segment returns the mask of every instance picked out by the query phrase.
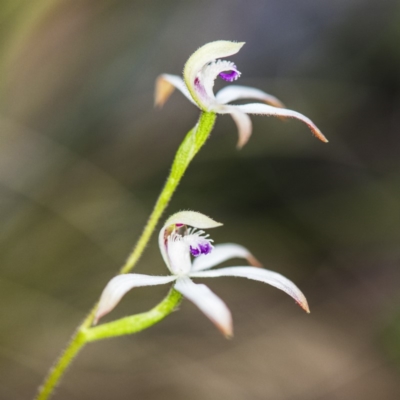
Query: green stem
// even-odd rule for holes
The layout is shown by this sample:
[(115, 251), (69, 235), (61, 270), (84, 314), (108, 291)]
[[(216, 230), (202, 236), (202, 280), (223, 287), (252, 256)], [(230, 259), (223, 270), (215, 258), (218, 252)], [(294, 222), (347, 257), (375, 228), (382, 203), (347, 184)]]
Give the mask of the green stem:
[(108, 338), (136, 333), (152, 326), (160, 321), (174, 311), (181, 301), (182, 295), (174, 289), (171, 289), (167, 297), (150, 311), (143, 313), (127, 317), (108, 323), (103, 324), (93, 328), (88, 329), (85, 333), (85, 337), (87, 342), (97, 341)]
[(92, 328), (87, 329), (81, 326), (71, 340), (69, 345), (50, 372), (48, 377), (43, 386), (39, 389), (39, 393), (35, 400), (44, 400), (48, 399), (65, 371), (82, 348), (87, 343), (113, 337), (136, 333), (150, 327), (160, 321), (173, 312), (180, 302), (182, 298), (181, 294), (173, 289), (171, 289), (168, 295), (155, 307), (147, 312), (127, 317)]
[[(90, 328), (96, 309), (97, 303), (76, 331), (66, 349), (49, 373), (39, 390), (36, 400), (47, 400), (61, 379), (66, 370), (78, 353), (86, 343), (110, 337), (135, 333), (151, 326), (163, 319), (172, 312), (181, 299), (181, 295), (172, 289), (168, 296), (159, 304), (149, 312), (128, 317), (92, 328)], [(191, 161), (204, 144), (209, 136), (214, 125), (216, 117), (215, 113), (202, 112), (196, 126), (188, 133), (177, 151), (168, 179), (158, 199), (151, 215), (136, 245), (121, 269), (120, 274), (128, 273), (134, 267), (141, 256), (161, 216), (164, 211)]]
[(164, 187), (158, 199), (151, 215), (145, 227), (143, 232), (134, 249), (121, 269), (120, 273), (127, 273), (133, 268), (143, 252), (162, 214), (169, 202), (190, 162), (206, 141), (213, 127), (215, 121), (216, 115), (212, 113), (203, 112), (200, 117), (198, 124), (190, 131), (189, 131), (177, 152), (172, 166), (170, 174)]
[(65, 351), (62, 354), (54, 366), (50, 371), (45, 381), (39, 390), (36, 400), (45, 400), (49, 398), (58, 383), (66, 370), (83, 346), (85, 345), (86, 341), (85, 337), (82, 331), (79, 329), (74, 335)]

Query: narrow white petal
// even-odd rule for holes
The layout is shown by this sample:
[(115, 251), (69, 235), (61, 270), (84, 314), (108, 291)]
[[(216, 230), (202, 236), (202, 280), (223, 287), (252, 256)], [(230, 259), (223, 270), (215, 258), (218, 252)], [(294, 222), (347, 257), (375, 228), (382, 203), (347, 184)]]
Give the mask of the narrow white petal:
[(255, 88), (245, 86), (235, 85), (229, 85), (220, 90), (216, 95), (216, 99), (218, 103), (222, 104), (226, 104), (236, 100), (245, 99), (254, 99), (262, 101), (272, 106), (281, 108), (284, 107), (283, 103), (275, 97), (260, 90)]
[(171, 95), (175, 88), (184, 94), (193, 104), (197, 105), (191, 96), (182, 78), (178, 76), (174, 75), (167, 74), (163, 74), (158, 77), (156, 81), (155, 92), (155, 106), (162, 107)]
[(227, 57), (237, 53), (244, 44), (243, 42), (239, 43), (221, 40), (209, 43), (201, 47), (194, 53), (190, 57), (186, 63), (183, 72), (184, 80), (191, 95), (202, 110), (208, 104), (204, 104), (195, 87), (195, 80), (198, 73), (205, 65), (217, 59)]
[(251, 114), (270, 115), (280, 117), (285, 117), (298, 119), (306, 124), (315, 136), (319, 139), (324, 142), (329, 142), (317, 127), (310, 119), (303, 115), (295, 111), (270, 106), (265, 104), (255, 103), (249, 103), (251, 104), (239, 105), (225, 106), (226, 110), (222, 109), (221, 113), (228, 113), (233, 112), (232, 108), (239, 110), (245, 113)]
[(94, 320), (94, 324), (96, 324), (100, 318), (112, 311), (126, 293), (130, 290), (135, 287), (159, 285), (168, 283), (173, 281), (177, 278), (174, 276), (152, 276), (140, 274), (126, 274), (122, 275), (119, 275), (110, 280), (103, 291), (101, 296)]
[(181, 293), (185, 297), (194, 303), (217, 327), (225, 336), (230, 337), (233, 335), (232, 319), (230, 311), (224, 302), (205, 285), (201, 284), (196, 284), (187, 277), (183, 277), (178, 279), (175, 285), (175, 289)]
[(252, 123), (250, 117), (246, 114), (238, 110), (231, 110), (230, 114), (236, 124), (238, 131), (238, 137), (237, 148), (240, 149), (247, 143), (252, 133)]
[(289, 295), (309, 314), (309, 309), (307, 301), (304, 295), (296, 285), (291, 281), (278, 273), (264, 269), (252, 267), (243, 267), (231, 267), (214, 270), (195, 272), (191, 273), (190, 277), (206, 278), (207, 277), (218, 277), (225, 276), (242, 277), (266, 283), (271, 285), (285, 292)]
[(215, 246), (210, 254), (200, 256), (194, 259), (191, 271), (194, 272), (209, 269), (226, 261), (233, 258), (243, 258), (248, 260), (250, 264), (257, 266), (261, 266), (259, 262), (255, 258), (246, 248), (240, 245), (231, 243), (227, 243), (225, 244), (220, 244)]
[(221, 223), (217, 222), (205, 215), (198, 212), (190, 211), (182, 211), (172, 215), (165, 223), (159, 234), (159, 243), (160, 251), (165, 262), (168, 268), (172, 271), (171, 265), (168, 256), (166, 248), (166, 244), (167, 236), (171, 233), (167, 230), (170, 228), (173, 228), (175, 224), (188, 225), (200, 229), (208, 229), (218, 227), (222, 225)]

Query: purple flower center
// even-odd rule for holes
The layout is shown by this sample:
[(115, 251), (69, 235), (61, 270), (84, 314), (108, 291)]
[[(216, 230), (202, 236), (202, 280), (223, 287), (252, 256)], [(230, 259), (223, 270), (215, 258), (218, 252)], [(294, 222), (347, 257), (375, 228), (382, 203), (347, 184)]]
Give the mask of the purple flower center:
[(220, 77), (224, 80), (229, 82), (233, 82), (235, 80), (239, 77), (239, 73), (238, 72), (234, 70), (229, 70), (231, 71), (224, 71), (219, 74)]
[(202, 244), (198, 243), (197, 247), (190, 246), (190, 250), (191, 254), (195, 257), (197, 257), (202, 254), (209, 254), (212, 250), (212, 246), (207, 242), (206, 242)]

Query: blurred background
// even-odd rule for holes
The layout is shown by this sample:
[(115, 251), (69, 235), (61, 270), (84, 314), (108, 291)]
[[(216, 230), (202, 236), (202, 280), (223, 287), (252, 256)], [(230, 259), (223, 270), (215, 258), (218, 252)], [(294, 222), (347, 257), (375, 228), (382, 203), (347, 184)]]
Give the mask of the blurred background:
[[(265, 265), (295, 281), (308, 297), (312, 313), (306, 316), (286, 294), (260, 283), (226, 277), (207, 282), (214, 292), (224, 299), (234, 314), (235, 338), (228, 342), (188, 300), (164, 322), (138, 335), (92, 344), (84, 349), (58, 389), (54, 399), (272, 399), (277, 400), (400, 399), (400, 156), (400, 7), (398, 1), (348, 0), (224, 0), (216, 1), (140, 0), (2, 0), (0, 4), (0, 318), (0, 399), (30, 399), (79, 322), (124, 261), (141, 232), (165, 179), (179, 143), (198, 118), (199, 111), (180, 94), (175, 92), (162, 110), (153, 109), (154, 80), (162, 72), (180, 74), (186, 60), (199, 46), (218, 39), (246, 41), (240, 53), (231, 58), (242, 73), (239, 84), (257, 87), (279, 97), (288, 107), (309, 116), (331, 141), (327, 146), (315, 139), (301, 122), (253, 116), (254, 135), (242, 151), (236, 151), (237, 130), (230, 116), (220, 116), (209, 141), (192, 163), (164, 217), (183, 208), (202, 211), (225, 224), (211, 233), (216, 243), (237, 242), (249, 248)], [(161, 287), (134, 289), (107, 320), (149, 309), (164, 297), (168, 288)], [(135, 271), (150, 274), (166, 274), (154, 236)]]

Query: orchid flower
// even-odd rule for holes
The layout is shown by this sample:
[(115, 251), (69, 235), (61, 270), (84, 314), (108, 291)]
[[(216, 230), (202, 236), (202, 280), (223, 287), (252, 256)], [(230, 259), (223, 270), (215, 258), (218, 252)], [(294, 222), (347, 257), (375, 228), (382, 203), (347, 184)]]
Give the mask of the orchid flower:
[[(224, 302), (205, 285), (194, 283), (191, 278), (206, 278), (226, 276), (242, 277), (267, 283), (289, 294), (305, 311), (309, 312), (307, 301), (305, 297), (295, 284), (280, 274), (261, 268), (258, 262), (247, 249), (240, 245), (228, 243), (214, 246), (213, 241), (202, 229), (208, 229), (220, 226), (221, 224), (200, 213), (191, 211), (183, 211), (175, 214), (168, 219), (159, 234), (159, 245), (162, 256), (171, 274), (167, 276), (152, 276), (140, 274), (125, 274), (114, 277), (107, 285), (102, 293), (95, 317), (95, 324), (103, 316), (111, 311), (128, 291), (135, 287), (158, 285), (175, 282), (174, 288), (198, 307), (220, 330), (227, 337), (232, 336), (232, 319), (230, 311)], [(245, 258), (252, 266), (244, 266), (230, 267), (210, 270), (215, 266), (232, 258)]]
[[(225, 81), (232, 82), (238, 79), (241, 74), (233, 62), (218, 59), (236, 54), (244, 44), (228, 41), (216, 41), (207, 44), (198, 49), (186, 62), (183, 73), (183, 79), (176, 75), (162, 74), (156, 79), (155, 102), (156, 106), (162, 106), (173, 92), (175, 88), (182, 92), (191, 102), (205, 112), (212, 112), (220, 114), (230, 114), (237, 126), (239, 137), (237, 147), (242, 148), (250, 138), (252, 131), (252, 123), (247, 114), (271, 115), (283, 118), (295, 118), (305, 123), (316, 137), (324, 142), (329, 142), (311, 120), (298, 112), (284, 108), (283, 104), (275, 97), (255, 88), (245, 86), (231, 85), (224, 88), (214, 95), (213, 90), (214, 82), (218, 76)], [(254, 99), (265, 103), (252, 103), (241, 105), (228, 105), (228, 103), (243, 99)]]

